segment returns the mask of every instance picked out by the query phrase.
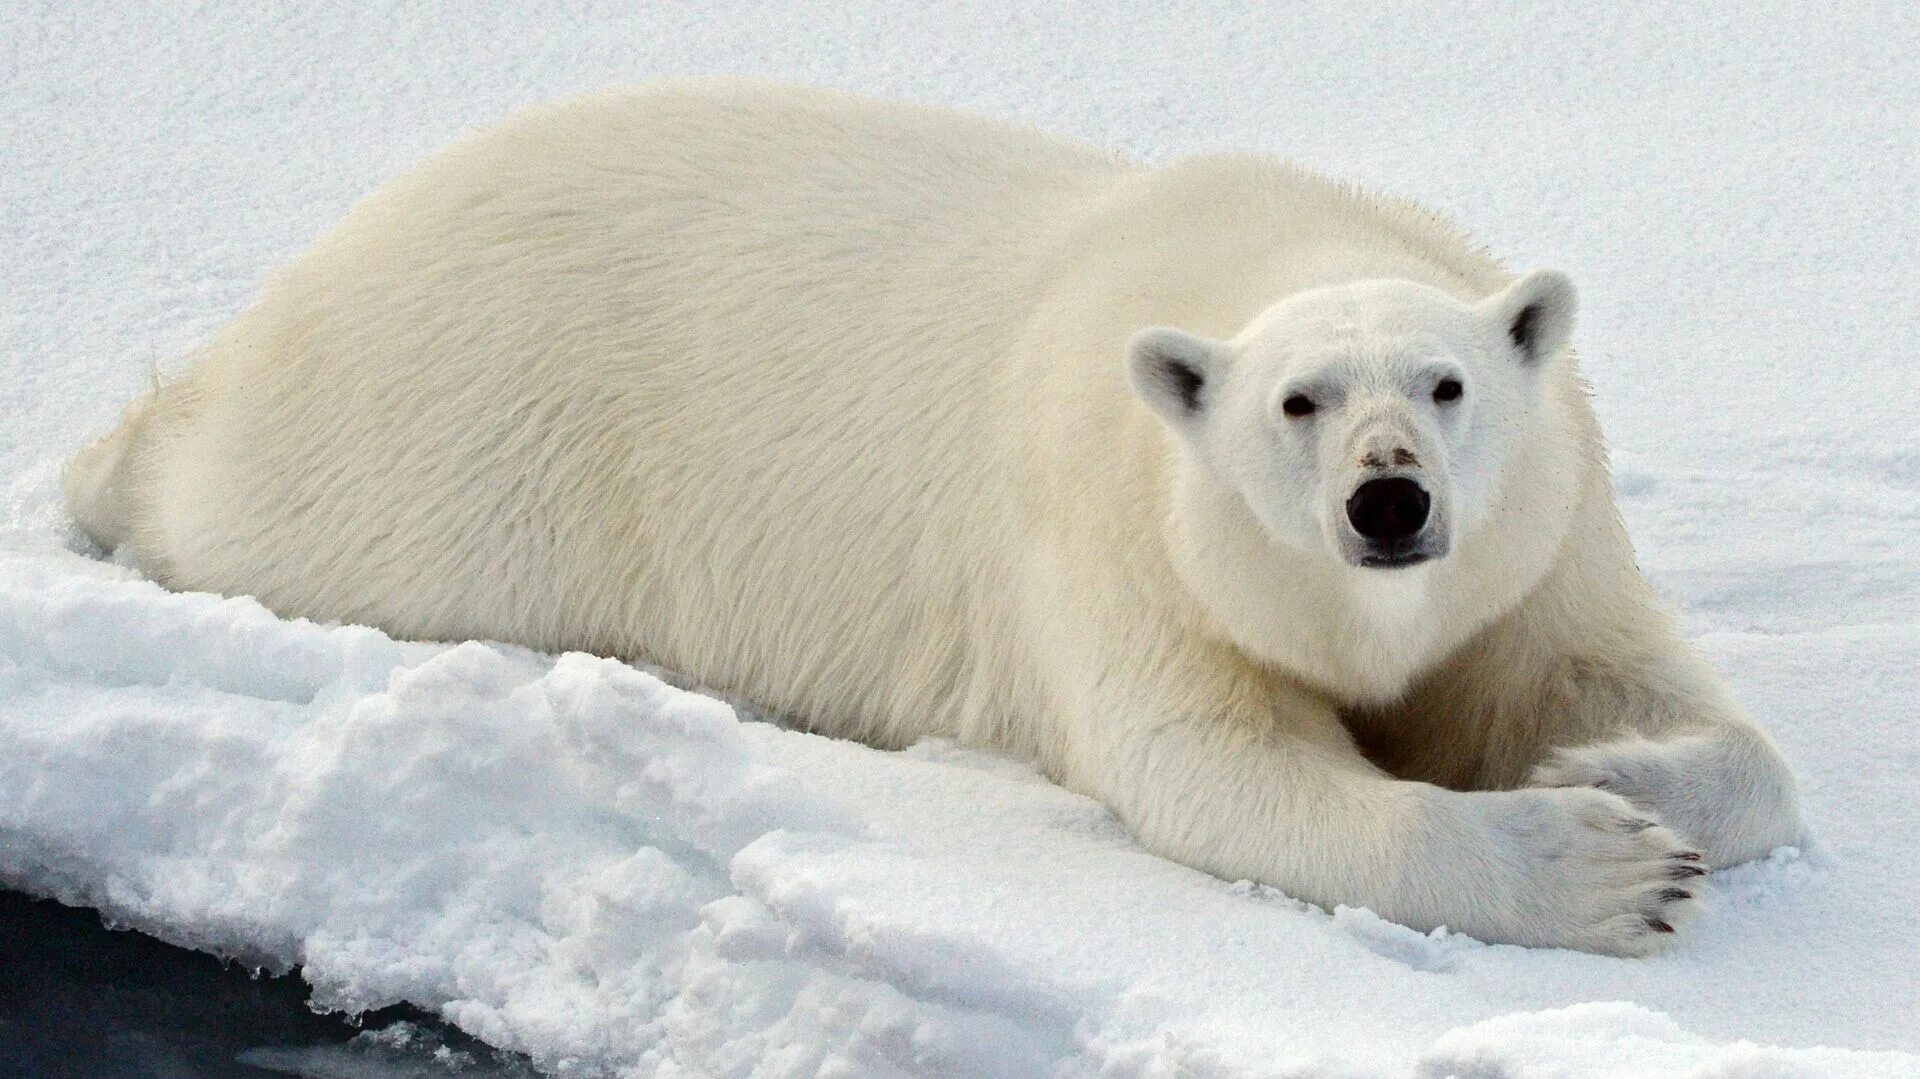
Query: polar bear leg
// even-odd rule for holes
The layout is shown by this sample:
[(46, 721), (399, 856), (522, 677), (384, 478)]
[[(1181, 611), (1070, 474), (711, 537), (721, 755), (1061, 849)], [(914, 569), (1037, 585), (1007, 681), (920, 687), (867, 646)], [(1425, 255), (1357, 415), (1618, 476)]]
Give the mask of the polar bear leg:
[(1596, 654), (1592, 649), (1541, 650), (1538, 643), (1507, 634), (1494, 635), (1422, 693), (1414, 706), (1369, 730), (1395, 773), (1467, 788), (1588, 787), (1619, 795), (1704, 852), (1711, 867), (1724, 867), (1763, 856), (1776, 847), (1805, 842), (1795, 781), (1781, 752), (1721, 690), (1713, 674), (1678, 636), (1657, 627), (1645, 629), (1631, 653)]
[[(1532, 771), (1531, 783), (1544, 787), (1589, 787), (1618, 794), (1700, 846), (1716, 869), (1760, 857), (1777, 847), (1805, 843), (1795, 783), (1783, 757), (1766, 736), (1737, 713), (1725, 714), (1716, 708), (1696, 723), (1672, 728), (1665, 722), (1645, 724), (1651, 732), (1631, 723), (1625, 734), (1602, 741), (1556, 748)], [(1671, 702), (1630, 710), (1643, 717), (1672, 715)]]
[[(1090, 667), (1078, 685), (1060, 686), (1061, 699), (1079, 702), (1056, 745), (1063, 758), (1049, 763), (1066, 785), (1105, 801), (1154, 852), (1228, 879), (1254, 879), (1323, 905), (1356, 905), (1425, 931), (1443, 925), (1484, 940), (1639, 955), (1658, 949), (1695, 911), (1701, 857), (1615, 794), (1584, 788), (1462, 792), (1392, 778), (1365, 761), (1325, 702), (1233, 666), (1230, 660), (1172, 642), (1115, 641), (1104, 666)], [(1150, 661), (1126, 667), (1127, 656), (1177, 656), (1180, 665)]]
[[(1576, 527), (1587, 547), (1548, 578), (1527, 602), (1459, 655), (1404, 706), (1373, 720), (1369, 745), (1380, 744), (1394, 773), (1468, 788), (1589, 787), (1620, 795), (1704, 852), (1711, 866), (1723, 867), (1763, 856), (1776, 847), (1805, 843), (1795, 781), (1783, 755), (1722, 688), (1713, 670), (1680, 635), (1658, 599), (1631, 570), (1631, 551), (1617, 518), (1607, 513)], [(1594, 581), (1611, 582), (1612, 592), (1596, 588)]]
[(1704, 852), (1716, 869), (1763, 856), (1776, 847), (1805, 842), (1794, 779), (1781, 753), (1719, 686), (1711, 670), (1669, 629), (1651, 624), (1630, 635), (1594, 631), (1585, 637), (1633, 641), (1632, 648), (1607, 650), (1541, 641), (1544, 634), (1499, 631), (1484, 639), (1403, 707), (1363, 718), (1363, 741), (1394, 774), (1459, 788), (1588, 787), (1620, 795)]

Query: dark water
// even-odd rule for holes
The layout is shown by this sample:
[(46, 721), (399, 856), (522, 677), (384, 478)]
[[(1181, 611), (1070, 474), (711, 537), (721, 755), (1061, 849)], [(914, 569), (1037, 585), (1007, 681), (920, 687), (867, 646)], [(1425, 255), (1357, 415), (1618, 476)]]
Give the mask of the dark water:
[(308, 988), (296, 974), (255, 978), (248, 970), (132, 932), (107, 930), (96, 913), (0, 890), (0, 1079), (183, 1079), (287, 1076), (533, 1076), (525, 1061), (502, 1054), (407, 1006), (363, 1015), (357, 1025), (339, 1016), (318, 1014), (308, 1007)]

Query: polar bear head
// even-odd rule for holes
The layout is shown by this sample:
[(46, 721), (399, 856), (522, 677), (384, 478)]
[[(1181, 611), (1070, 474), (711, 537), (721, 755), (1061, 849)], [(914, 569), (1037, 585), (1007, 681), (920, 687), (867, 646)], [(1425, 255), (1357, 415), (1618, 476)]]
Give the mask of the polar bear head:
[(1466, 303), (1438, 289), (1405, 280), (1368, 280), (1296, 293), (1269, 308), (1230, 340), (1212, 340), (1169, 327), (1144, 328), (1130, 341), (1128, 361), (1132, 389), (1176, 435), (1195, 473), (1236, 493), (1275, 545), (1372, 573), (1416, 566), (1444, 558), (1489, 515), (1532, 423), (1546, 370), (1559, 361), (1571, 333), (1576, 304), (1572, 282), (1559, 272), (1539, 270), (1478, 303)]

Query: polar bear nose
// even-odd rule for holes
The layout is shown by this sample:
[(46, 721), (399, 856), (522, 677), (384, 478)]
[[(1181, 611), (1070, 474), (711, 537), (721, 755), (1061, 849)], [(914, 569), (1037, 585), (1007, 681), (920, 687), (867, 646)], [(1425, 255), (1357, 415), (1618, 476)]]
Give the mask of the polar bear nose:
[(1348, 520), (1359, 535), (1377, 543), (1390, 543), (1408, 538), (1419, 532), (1426, 522), (1431, 502), (1429, 494), (1415, 481), (1405, 478), (1372, 479), (1360, 485), (1346, 503)]

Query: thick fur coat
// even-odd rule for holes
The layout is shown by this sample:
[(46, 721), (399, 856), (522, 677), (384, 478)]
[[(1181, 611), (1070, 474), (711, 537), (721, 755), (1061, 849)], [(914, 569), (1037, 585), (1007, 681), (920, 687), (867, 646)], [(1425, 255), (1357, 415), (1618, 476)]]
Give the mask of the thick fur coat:
[[(171, 587), (251, 594), (281, 614), (369, 624), (407, 638), (487, 638), (654, 661), (827, 733), (894, 747), (934, 734), (1030, 754), (1059, 782), (1103, 800), (1155, 851), (1210, 872), (1494, 940), (1639, 954), (1664, 941), (1695, 909), (1701, 867), (1747, 859), (1800, 835), (1792, 778), (1770, 743), (1726, 696), (1640, 579), (1612, 500), (1600, 435), (1571, 355), (1572, 286), (1554, 273), (1515, 279), (1449, 226), (1412, 205), (1376, 199), (1266, 158), (1220, 155), (1149, 170), (1088, 146), (948, 111), (778, 85), (695, 81), (613, 91), (520, 113), (385, 185), (267, 287), (258, 302), (67, 469), (68, 500), (82, 527)], [(1420, 498), (1421, 531), (1374, 558), (1354, 500), (1369, 479), (1401, 480), (1388, 519)]]

